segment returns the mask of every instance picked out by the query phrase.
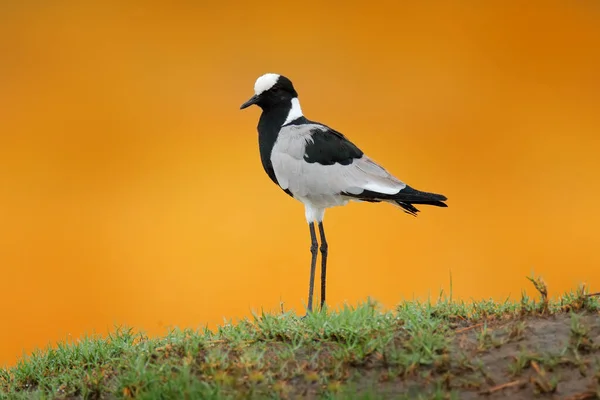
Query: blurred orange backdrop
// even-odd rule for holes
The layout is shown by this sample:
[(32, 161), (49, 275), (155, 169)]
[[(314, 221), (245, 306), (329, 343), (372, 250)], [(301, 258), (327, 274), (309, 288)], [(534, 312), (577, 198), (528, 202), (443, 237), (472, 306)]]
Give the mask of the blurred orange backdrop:
[(0, 15), (0, 305), (0, 364), (12, 364), (23, 351), (124, 324), (159, 335), (170, 326), (196, 327), (249, 316), (252, 310), (302, 309), (308, 285), (309, 238), (302, 205), (288, 197), (267, 178), (259, 162), (256, 127), (260, 109), (239, 110), (239, 105), (252, 95), (254, 79), (266, 72), (282, 73), (294, 81), (306, 115), (340, 130), (399, 178), (420, 189), (447, 194), (449, 209), (423, 208), (419, 218), (412, 218), (390, 205), (356, 204), (328, 211), (325, 220), (330, 245), (329, 302), (333, 307), (371, 297), (390, 307), (405, 298), (436, 296), (441, 288), (448, 289), (451, 270), (455, 298), (518, 298), (532, 269), (545, 278), (554, 296), (585, 281), (598, 290), (600, 217), (596, 209), (600, 188), (600, 10), (595, 2), (413, 2), (329, 3), (260, 1), (204, 5), (200, 2), (76, 3), (3, 3)]

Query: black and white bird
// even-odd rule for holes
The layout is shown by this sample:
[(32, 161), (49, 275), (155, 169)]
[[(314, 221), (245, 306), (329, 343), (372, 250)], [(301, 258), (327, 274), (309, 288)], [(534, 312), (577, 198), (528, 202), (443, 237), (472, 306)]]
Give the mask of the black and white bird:
[(323, 225), (324, 212), (328, 208), (347, 204), (350, 200), (372, 202), (386, 202), (399, 206), (407, 213), (414, 216), (420, 211), (414, 205), (428, 205), (446, 207), (444, 195), (415, 190), (392, 175), (366, 155), (342, 134), (323, 124), (311, 121), (303, 116), (297, 93), (290, 79), (278, 74), (268, 73), (255, 80), (254, 95), (239, 108), (243, 109), (256, 104), (263, 110), (257, 126), (261, 161), (268, 177), (289, 195), (303, 203), (311, 237), (311, 258), (308, 303), (308, 312), (312, 311), (315, 272), (318, 247), (315, 223), (317, 224), (321, 241), (321, 309), (326, 302), (326, 271), (328, 248)]

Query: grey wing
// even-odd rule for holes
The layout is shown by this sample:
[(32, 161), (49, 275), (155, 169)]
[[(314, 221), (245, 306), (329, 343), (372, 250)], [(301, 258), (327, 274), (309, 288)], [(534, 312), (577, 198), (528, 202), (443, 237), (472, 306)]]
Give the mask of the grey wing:
[(335, 163), (328, 165), (324, 165), (318, 162), (307, 162), (305, 158), (306, 147), (312, 143), (314, 131), (325, 132), (328, 128), (321, 125), (301, 125), (296, 127), (287, 127), (282, 130), (272, 152), (271, 157), (274, 171), (279, 184), (283, 189), (287, 189), (296, 197), (318, 198), (346, 193), (357, 195), (366, 190), (378, 193), (390, 195), (397, 193), (407, 186), (361, 152), (361, 157), (352, 159), (350, 163), (346, 164)]
[(396, 194), (407, 185), (391, 175), (381, 167), (365, 156), (348, 165), (335, 164), (331, 165), (323, 165), (316, 163), (310, 164), (286, 154), (280, 153), (271, 155), (274, 171), (280, 186), (284, 189), (289, 189), (292, 194), (304, 197), (340, 194), (347, 193), (357, 195), (366, 190), (387, 195)]

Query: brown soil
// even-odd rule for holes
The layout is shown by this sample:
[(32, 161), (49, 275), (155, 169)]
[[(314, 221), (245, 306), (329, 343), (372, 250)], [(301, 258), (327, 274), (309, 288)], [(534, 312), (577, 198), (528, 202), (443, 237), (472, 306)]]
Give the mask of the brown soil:
[[(597, 313), (579, 317), (581, 332), (573, 332), (571, 314), (560, 314), (548, 317), (530, 317), (486, 327), (488, 335), (483, 334), (485, 327), (481, 323), (471, 327), (457, 329), (448, 363), (428, 368), (421, 367), (399, 376), (386, 376), (383, 366), (372, 366), (359, 371), (357, 382), (357, 394), (362, 391), (375, 393), (377, 398), (416, 398), (420, 395), (426, 398), (450, 398), (451, 394), (461, 399), (487, 398), (492, 399), (506, 398), (515, 400), (539, 398), (579, 400), (600, 399), (600, 387), (598, 381), (600, 377), (600, 346), (600, 317)], [(371, 383), (375, 380), (380, 382), (375, 386)]]
[[(357, 364), (347, 363), (339, 373), (341, 388), (339, 398), (390, 399), (510, 399), (514, 400), (540, 398), (575, 400), (600, 399), (600, 387), (598, 380), (600, 373), (600, 317), (597, 313), (582, 315), (577, 319), (579, 328), (573, 329), (573, 321), (570, 312), (546, 317), (525, 317), (521, 319), (495, 323), (487, 326), (483, 324), (457, 328), (448, 353), (436, 364), (427, 366), (417, 365), (405, 369), (390, 366), (381, 354), (372, 354)], [(277, 393), (284, 398), (322, 398), (324, 391), (331, 393), (331, 385), (337, 381), (330, 376), (327, 386), (319, 384), (316, 374), (312, 383), (308, 373), (303, 376), (287, 381), (287, 391)], [(325, 348), (313, 361), (315, 370), (321, 372), (328, 369), (328, 352)], [(298, 354), (300, 360), (309, 358), (309, 354)], [(304, 371), (308, 370), (306, 365), (299, 365)]]

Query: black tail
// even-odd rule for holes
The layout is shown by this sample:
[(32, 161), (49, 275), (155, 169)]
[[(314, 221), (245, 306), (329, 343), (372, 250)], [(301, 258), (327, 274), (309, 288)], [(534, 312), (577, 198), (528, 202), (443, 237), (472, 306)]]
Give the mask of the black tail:
[(447, 204), (443, 203), (448, 199), (444, 195), (426, 192), (418, 191), (407, 185), (404, 189), (403, 189), (397, 194), (389, 197), (393, 197), (393, 201), (397, 203), (401, 207), (409, 214), (415, 216), (420, 211), (413, 204), (420, 204), (441, 207), (447, 207)]
[(391, 201), (402, 207), (405, 212), (415, 217), (420, 210), (413, 206), (416, 204), (420, 204), (441, 207), (447, 207), (447, 204), (443, 203), (448, 199), (444, 195), (420, 191), (414, 189), (408, 185), (397, 194), (388, 195), (366, 190), (357, 195), (353, 195), (345, 193), (345, 195), (356, 198), (363, 201), (374, 202)]

